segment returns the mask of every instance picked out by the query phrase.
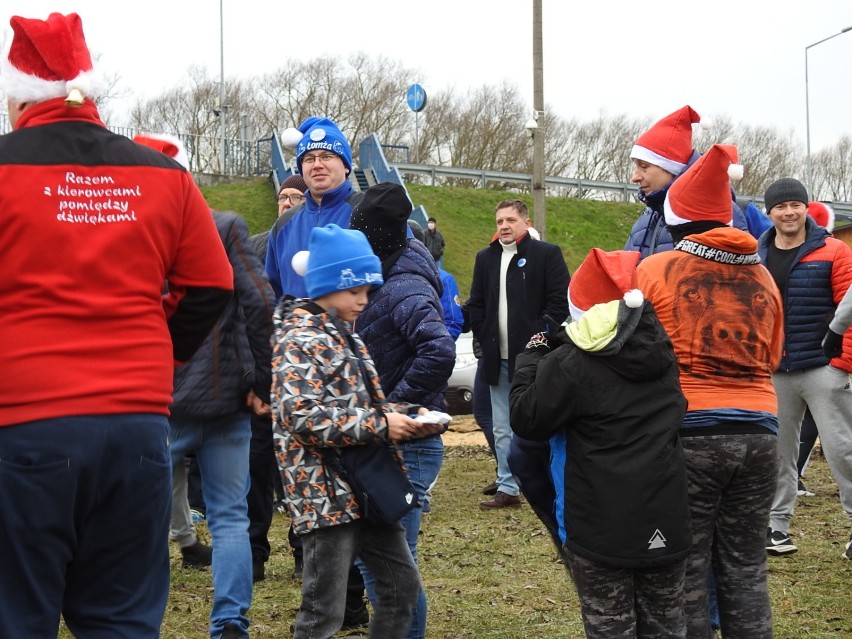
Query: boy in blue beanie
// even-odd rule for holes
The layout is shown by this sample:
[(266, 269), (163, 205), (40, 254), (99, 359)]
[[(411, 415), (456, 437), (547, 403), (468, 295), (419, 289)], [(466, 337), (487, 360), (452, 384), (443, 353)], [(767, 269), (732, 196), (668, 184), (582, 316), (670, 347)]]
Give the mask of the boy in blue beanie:
[(390, 446), (405, 439), (431, 434), (439, 426), (422, 424), (407, 415), (427, 410), (410, 404), (388, 404), (373, 363), (361, 339), (351, 331), (351, 325), (366, 305), (368, 290), (383, 283), (381, 264), (363, 233), (331, 224), (312, 230), (307, 250), (293, 257), (293, 268), (304, 277), (309, 299), (284, 300), (276, 311), (272, 400), (276, 431), (284, 437), (285, 460), (282, 478), (295, 534), (301, 535), (304, 559), (302, 601), (294, 626), (294, 638), (330, 639), (343, 623), (348, 570), (356, 556), (369, 566), (379, 583), (382, 595), (369, 625), (369, 638), (401, 639), (409, 627), (412, 610), (422, 585), (400, 524), (379, 525), (364, 518), (349, 484), (328, 461), (336, 448), (381, 441)]

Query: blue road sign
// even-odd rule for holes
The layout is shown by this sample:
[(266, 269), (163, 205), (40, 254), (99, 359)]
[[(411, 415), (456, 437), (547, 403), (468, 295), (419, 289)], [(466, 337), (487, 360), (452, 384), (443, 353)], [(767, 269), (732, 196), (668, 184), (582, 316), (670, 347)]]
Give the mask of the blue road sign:
[(427, 99), (426, 93), (421, 84), (413, 84), (407, 89), (406, 96), (407, 103), (413, 112), (420, 112), (425, 108)]

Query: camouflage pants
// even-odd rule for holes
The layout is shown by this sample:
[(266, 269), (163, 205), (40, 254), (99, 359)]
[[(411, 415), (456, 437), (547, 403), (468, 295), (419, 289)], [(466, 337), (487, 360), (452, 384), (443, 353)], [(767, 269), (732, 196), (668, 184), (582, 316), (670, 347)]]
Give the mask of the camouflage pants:
[(709, 620), (708, 577), (711, 565), (715, 575), (722, 634), (725, 639), (768, 639), (772, 637), (772, 617), (767, 585), (766, 535), (777, 473), (777, 437), (768, 434), (689, 436), (680, 438), (686, 455), (689, 484), (690, 509), (693, 531), (693, 548), (688, 560), (686, 579), (686, 613), (689, 639), (705, 639), (713, 636)]
[(669, 566), (641, 569), (622, 569), (610, 567), (565, 550), (564, 555), (580, 599), (586, 637), (592, 639), (680, 639), (686, 638), (686, 623), (684, 615), (684, 588), (685, 560)]

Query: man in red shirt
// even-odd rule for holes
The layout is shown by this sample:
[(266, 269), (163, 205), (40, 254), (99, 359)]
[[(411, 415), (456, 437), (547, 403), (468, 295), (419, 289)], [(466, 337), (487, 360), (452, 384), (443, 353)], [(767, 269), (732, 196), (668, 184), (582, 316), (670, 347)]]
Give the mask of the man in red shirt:
[(169, 587), (168, 532), (171, 472), (167, 438), (174, 365), (189, 360), (232, 296), (233, 275), (208, 207), (188, 172), (167, 156), (106, 130), (93, 99), (95, 76), (79, 16), (52, 13), (46, 21), (12, 17), (13, 38), (7, 56), (0, 63), (0, 88), (7, 97), (12, 132), (0, 138), (0, 268), (4, 274), (0, 288), (4, 311), (0, 316), (0, 546), (0, 637), (56, 637), (61, 614), (72, 634), (93, 639), (158, 638)]

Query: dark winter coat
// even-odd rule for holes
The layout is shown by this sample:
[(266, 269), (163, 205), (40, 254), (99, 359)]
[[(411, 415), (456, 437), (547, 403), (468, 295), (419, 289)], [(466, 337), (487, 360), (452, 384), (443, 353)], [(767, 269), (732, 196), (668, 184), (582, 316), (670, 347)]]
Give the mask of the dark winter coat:
[(445, 241), (440, 231), (436, 228), (434, 231), (427, 228), (424, 232), (424, 239), (423, 241), (429, 252), (436, 262), (442, 258), (445, 248)]
[(628, 310), (622, 301), (618, 306), (618, 328), (614, 338), (601, 351), (587, 351), (570, 341), (549, 353), (526, 351), (518, 356), (510, 400), (512, 430), (519, 436), (534, 440), (550, 439), (551, 475), (556, 492), (556, 513), (561, 541), (574, 553), (613, 567), (634, 568), (674, 563), (687, 555), (691, 545), (685, 457), (677, 434), (687, 406), (678, 381), (678, 369), (673, 347), (648, 301), (640, 308)]
[[(511, 379), (515, 359), (532, 335), (546, 329), (545, 313), (558, 323), (563, 321), (569, 314), (567, 295), (570, 276), (560, 248), (554, 244), (532, 239), (527, 233), (517, 243), (517, 254), (513, 256), (506, 275), (506, 291), (508, 303), (508, 343), (509, 379)], [(485, 377), (488, 385), (497, 385), (501, 359), (500, 355), (498, 310), (500, 290), (500, 267), (503, 249), (498, 238), (478, 253), (475, 259), (470, 297), (467, 304), (471, 328), (481, 347)]]
[(266, 278), (263, 267), (249, 238), (247, 224), (243, 218), (233, 213), (213, 211), (213, 217), (234, 272), (234, 297), (202, 345), (188, 363), (176, 369), (174, 379), (174, 399), (171, 409), (172, 415), (211, 416), (227, 415), (246, 409), (246, 398), (250, 389), (265, 402), (269, 402), (271, 383), (271, 352), (272, 316), (274, 308), (274, 294)]
[(445, 410), (444, 393), (455, 363), (455, 344), (444, 323), (444, 313), (438, 292), (442, 289), (437, 269), (425, 246), (412, 238), (398, 259), (384, 274), (384, 285), (370, 292), (368, 304), (356, 321), (354, 328), (366, 345), (379, 373), (382, 388), (389, 402), (417, 404), (436, 410)]

